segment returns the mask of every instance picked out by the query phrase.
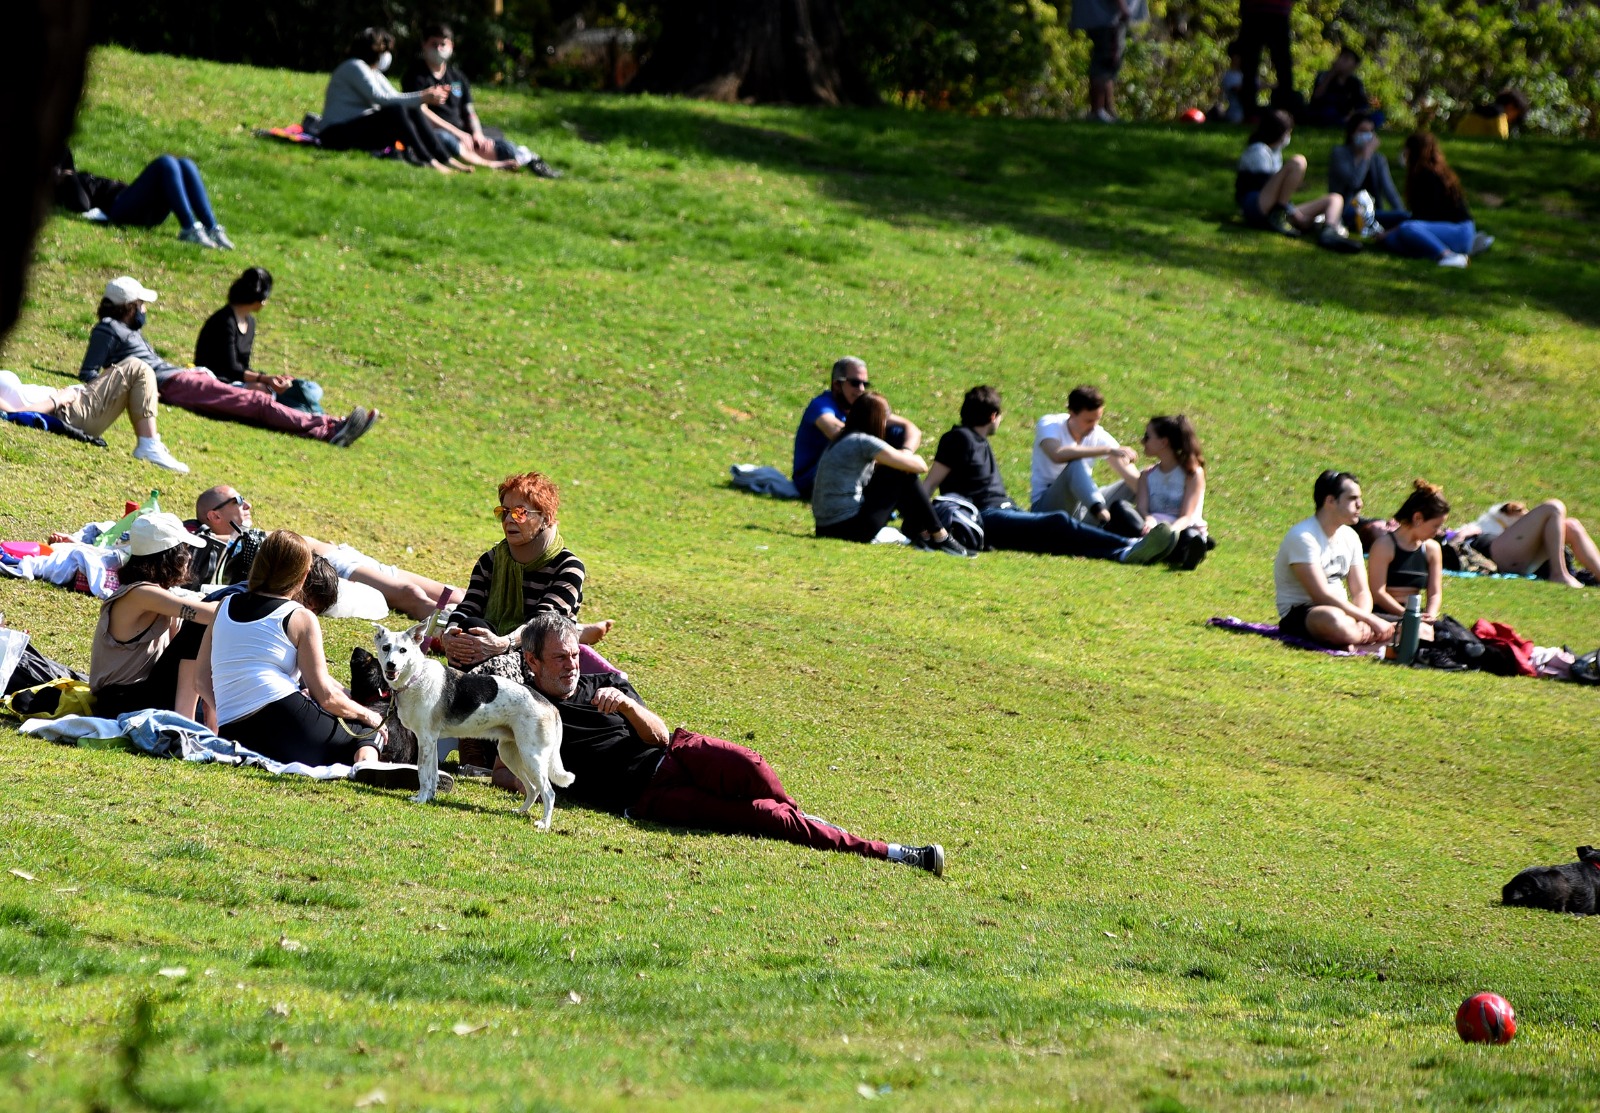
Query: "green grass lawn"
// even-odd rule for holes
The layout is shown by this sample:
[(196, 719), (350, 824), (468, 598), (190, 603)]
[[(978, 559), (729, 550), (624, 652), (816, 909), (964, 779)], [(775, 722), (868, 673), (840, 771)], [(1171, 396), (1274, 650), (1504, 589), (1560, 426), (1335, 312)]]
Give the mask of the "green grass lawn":
[[(584, 615), (619, 621), (605, 649), (664, 718), (759, 747), (806, 807), (868, 835), (946, 845), (947, 877), (561, 807), (548, 835), (512, 815), (513, 799), (474, 783), (422, 809), (397, 794), (42, 744), (0, 728), (0, 1107), (7, 1109), (993, 1109), (1592, 1109), (1600, 1099), (1594, 923), (1498, 905), (1510, 874), (1595, 840), (1597, 692), (1553, 683), (1404, 671), (1207, 630), (1208, 616), (1271, 617), (1271, 555), (1326, 465), (1355, 470), (1375, 511), (1391, 512), (1417, 475), (1443, 483), (1463, 522), (1495, 500), (1557, 497), (1599, 527), (1600, 149), (1580, 144), (1446, 142), (1495, 250), (1462, 273), (1374, 254), (1347, 258), (1239, 228), (1228, 215), (1241, 132), (714, 106), (644, 99), (481, 92), (481, 110), (568, 175), (439, 177), (392, 163), (263, 143), (249, 132), (320, 105), (322, 77), (98, 52), (75, 146), (80, 167), (129, 179), (159, 150), (193, 154), (240, 251), (202, 254), (162, 230), (107, 229), (59, 215), (42, 232), (26, 313), (0, 358), (29, 381), (70, 382), (106, 278), (129, 272), (161, 293), (145, 332), (179, 361), (240, 268), (265, 264), (278, 280), (257, 337), (257, 364), (320, 380), (331, 408), (376, 403), (386, 419), (350, 451), (162, 409), (162, 434), (195, 473), (178, 478), (132, 460), (125, 426), (105, 451), (0, 426), (0, 535), (25, 539), (106, 516), (152, 487), (186, 516), (198, 490), (228, 480), (255, 501), (257, 525), (292, 527), (458, 583), (495, 536), (494, 484), (507, 473), (538, 467), (563, 485), (562, 530), (591, 572)], [(1111, 432), (1132, 442), (1151, 413), (1187, 412), (1206, 442), (1215, 555), (1194, 574), (993, 552), (974, 562), (813, 539), (806, 509), (730, 491), (729, 463), (787, 463), (796, 415), (844, 353), (866, 357), (876, 386), (935, 438), (971, 384), (999, 385), (1008, 407), (995, 447), (1013, 494), (1025, 499), (1032, 422), (1085, 380), (1107, 391)], [(1600, 596), (1532, 582), (1447, 580), (1446, 612), (1507, 621), (1542, 645), (1600, 643)], [(0, 607), (49, 654), (86, 667), (96, 604), (51, 587), (0, 581)], [(1508, 1048), (1462, 1045), (1451, 1022), (1458, 1001), (1489, 988), (1514, 1002), (1521, 1032)], [(351, 621), (326, 629), (336, 674), (367, 629)], [(1332, 134), (1296, 134), (1320, 182)]]

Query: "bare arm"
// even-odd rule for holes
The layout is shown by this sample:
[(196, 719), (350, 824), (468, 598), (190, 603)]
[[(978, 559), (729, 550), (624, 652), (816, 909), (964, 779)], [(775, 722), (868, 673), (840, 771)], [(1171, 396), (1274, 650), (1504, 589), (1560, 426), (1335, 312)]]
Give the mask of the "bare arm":
[[(1306, 563), (1295, 563), (1290, 565), (1297, 579), (1310, 597), (1314, 606), (1328, 606), (1340, 610), (1385, 636), (1392, 630), (1391, 625), (1354, 602), (1341, 599), (1332, 593), (1322, 575), (1319, 567)], [(1353, 582), (1359, 579), (1360, 599), (1370, 605), (1364, 574), (1361, 570), (1361, 564), (1352, 565), (1350, 576)], [(1352, 589), (1352, 598), (1358, 598)]]
[(1442, 549), (1436, 540), (1428, 540), (1424, 545), (1428, 566), (1428, 580), (1426, 590), (1425, 604), (1422, 616), (1425, 621), (1432, 622), (1439, 616), (1442, 605)]
[[(52, 392), (50, 398), (40, 407), (32, 411), (43, 414), (53, 413), (62, 406), (69, 404), (83, 392), (83, 386), (72, 386), (59, 389)], [(0, 412), (30, 412), (20, 408), (12, 406), (0, 398)]]
[(928, 465), (921, 457), (912, 452), (893, 448), (884, 448), (874, 457), (875, 461), (895, 469), (920, 475), (928, 470)]
[(1371, 614), (1373, 609), (1372, 596), (1364, 566), (1360, 561), (1355, 561), (1351, 566), (1347, 578), (1347, 583), (1351, 604), (1366, 614)]
[(944, 480), (950, 473), (950, 467), (935, 460), (931, 465), (921, 481), (921, 485), (929, 496), (933, 497)]
[(1104, 458), (1110, 460), (1128, 482), (1133, 483), (1137, 475), (1131, 464), (1138, 456), (1133, 449), (1120, 446), (1083, 445), (1055, 438), (1045, 438), (1039, 442), (1039, 446), (1050, 459), (1057, 463), (1068, 463), (1079, 459)]
[[(1149, 494), (1147, 484), (1147, 477), (1155, 465), (1152, 465), (1139, 473), (1135, 486), (1135, 501), (1136, 509), (1141, 517), (1148, 518), (1150, 513), (1149, 502)], [(1175, 533), (1177, 529), (1175, 525), (1174, 529)]]
[(422, 114), (431, 126), (437, 129), (446, 131), (454, 135), (459, 141), (470, 141), (473, 136), (449, 123), (432, 111), (428, 105), (424, 104), (420, 108)]
[(336, 716), (375, 727), (382, 724), (382, 715), (354, 702), (328, 673), (319, 624), (309, 611), (299, 607), (289, 617), (288, 634), (297, 650), (297, 660), (302, 680), (313, 699), (326, 711)]
[(133, 588), (113, 605), (111, 634), (120, 640), (132, 638), (148, 625), (152, 615), (198, 622), (209, 626), (214, 619), (219, 604), (202, 602), (191, 596), (180, 594), (153, 584), (140, 584)]
[(208, 626), (198, 651), (196, 662), (197, 669), (196, 684), (200, 697), (214, 715), (217, 706), (214, 691), (212, 660), (213, 628)]
[(905, 431), (903, 448), (908, 452), (916, 452), (919, 448), (923, 438), (922, 431), (908, 419), (896, 414), (890, 414), (889, 423), (893, 424), (897, 423), (903, 426)]
[(1172, 529), (1177, 532), (1197, 524), (1199, 520), (1199, 509), (1202, 504), (1205, 490), (1205, 476), (1204, 469), (1200, 468), (1186, 475), (1185, 488), (1178, 518), (1172, 524)]
[(1367, 565), (1367, 576), (1370, 582), (1375, 608), (1387, 614), (1400, 615), (1404, 610), (1404, 605), (1389, 592), (1386, 584), (1387, 574), (1395, 555), (1395, 545), (1390, 535), (1384, 534), (1373, 542)]
[(620, 714), (624, 717), (645, 742), (653, 745), (666, 746), (671, 736), (663, 720), (637, 700), (632, 699), (618, 689), (611, 687), (598, 689), (592, 701), (593, 705), (602, 712)]
[(815, 427), (831, 442), (837, 440), (844, 428), (844, 423), (839, 418), (832, 414), (821, 414), (814, 422)]

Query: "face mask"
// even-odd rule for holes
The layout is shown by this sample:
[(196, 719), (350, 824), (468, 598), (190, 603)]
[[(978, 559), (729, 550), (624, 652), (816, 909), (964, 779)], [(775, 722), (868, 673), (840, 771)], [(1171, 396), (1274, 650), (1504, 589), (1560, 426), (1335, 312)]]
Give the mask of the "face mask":
[(136, 331), (141, 330), (147, 319), (146, 311), (141, 307), (135, 314), (130, 323), (130, 327)]
[(1289, 137), (1285, 137), (1279, 150), (1285, 149), (1289, 146), (1291, 141)]
[(448, 44), (437, 48), (429, 48), (425, 50), (425, 56), (431, 65), (441, 65), (448, 62), (453, 56), (453, 47)]
[(1357, 132), (1354, 137), (1356, 147), (1364, 146), (1370, 143), (1375, 137), (1375, 133), (1371, 132)]
[(392, 53), (388, 51), (384, 51), (379, 57), (375, 63), (375, 67), (378, 72), (386, 72), (389, 68), (392, 62)]

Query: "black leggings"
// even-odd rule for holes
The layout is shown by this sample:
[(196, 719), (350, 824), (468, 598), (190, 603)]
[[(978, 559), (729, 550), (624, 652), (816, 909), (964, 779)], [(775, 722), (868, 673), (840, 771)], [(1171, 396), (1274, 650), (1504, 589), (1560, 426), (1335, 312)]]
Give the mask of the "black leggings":
[[(285, 763), (302, 762), (309, 765), (351, 764), (359, 746), (376, 745), (376, 741), (359, 741), (344, 731), (337, 717), (325, 711), (305, 694), (297, 692), (274, 701), (247, 716), (219, 725), (219, 734), (273, 760)], [(357, 726), (352, 728), (363, 732), (365, 727)]]
[(1259, 109), (1257, 101), (1261, 55), (1264, 49), (1270, 54), (1274, 70), (1277, 90), (1281, 93), (1292, 93), (1294, 89), (1292, 67), (1290, 17), (1284, 13), (1241, 13), (1241, 24), (1238, 40), (1240, 50), (1243, 81), (1240, 96), (1247, 116), (1255, 114)]
[(149, 675), (143, 680), (125, 684), (110, 685), (94, 690), (94, 712), (97, 717), (114, 718), (132, 712), (146, 709), (175, 710), (190, 718), (194, 718), (195, 708), (175, 708), (178, 670), (182, 662), (195, 660), (207, 627), (195, 621), (185, 621), (179, 631), (153, 665)]
[(422, 116), (418, 108), (392, 105), (353, 119), (326, 126), (317, 134), (323, 148), (335, 150), (361, 149), (375, 151), (399, 143), (405, 146), (407, 161), (424, 163), (430, 160), (446, 162), (450, 156), (434, 137), (433, 129)]
[(921, 486), (916, 475), (878, 462), (873, 478), (864, 489), (860, 508), (855, 516), (842, 522), (816, 528), (816, 535), (859, 542), (870, 542), (887, 523), (896, 509), (900, 511), (907, 536), (915, 540), (924, 533), (934, 533), (941, 529), (932, 507), (930, 498)]

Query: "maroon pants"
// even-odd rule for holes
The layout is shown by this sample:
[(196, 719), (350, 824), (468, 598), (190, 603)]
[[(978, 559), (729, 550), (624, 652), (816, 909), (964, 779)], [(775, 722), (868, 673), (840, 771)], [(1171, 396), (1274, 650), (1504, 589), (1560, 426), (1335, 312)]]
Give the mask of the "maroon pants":
[(331, 438), (343, 419), (326, 415), (313, 415), (282, 405), (269, 393), (224, 382), (204, 370), (188, 370), (170, 376), (158, 383), (159, 398), (163, 403), (201, 413), (301, 435), (325, 441)]
[(779, 781), (775, 773), (760, 755), (744, 746), (678, 728), (656, 774), (640, 798), (628, 809), (631, 816), (663, 823), (780, 839), (817, 849), (844, 851), (879, 859), (887, 858), (887, 843), (865, 839), (804, 814)]

